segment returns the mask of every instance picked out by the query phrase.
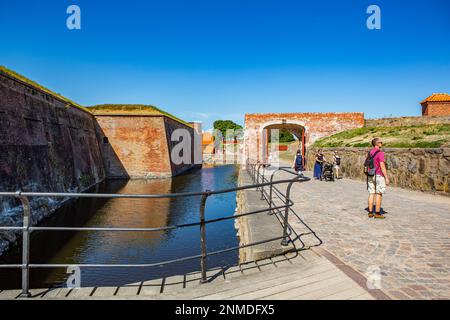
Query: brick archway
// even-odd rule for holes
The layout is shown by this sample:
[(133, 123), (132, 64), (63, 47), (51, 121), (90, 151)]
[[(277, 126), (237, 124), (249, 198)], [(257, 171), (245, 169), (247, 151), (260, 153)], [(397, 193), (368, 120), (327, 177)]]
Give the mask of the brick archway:
[(314, 143), (317, 139), (350, 129), (359, 128), (364, 126), (364, 113), (358, 112), (353, 113), (279, 113), (257, 114), (245, 114), (245, 121), (244, 148), (244, 158), (254, 161), (258, 161), (265, 162), (267, 155), (267, 147), (266, 149), (267, 137), (265, 131), (267, 128), (296, 126), (302, 128), (303, 136), (303, 149)]
[(274, 130), (287, 130), (295, 136), (299, 142), (299, 147), (302, 153), (303, 159), (305, 159), (306, 148), (305, 143), (306, 134), (305, 133), (305, 125), (303, 121), (298, 121), (294, 120), (285, 122), (277, 120), (274, 120), (261, 124), (260, 128), (261, 132), (260, 133), (262, 146), (261, 147), (262, 153), (261, 157), (263, 162), (267, 161), (270, 150), (269, 145), (269, 139), (272, 133), (275, 133)]

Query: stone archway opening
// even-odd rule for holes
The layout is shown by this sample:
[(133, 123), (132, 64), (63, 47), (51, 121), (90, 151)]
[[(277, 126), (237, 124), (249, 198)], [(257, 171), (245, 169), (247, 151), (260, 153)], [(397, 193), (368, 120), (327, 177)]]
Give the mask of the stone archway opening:
[(294, 138), (294, 141), (288, 144), (279, 141), (278, 150), (280, 158), (285, 158), (289, 157), (293, 159), (296, 150), (301, 150), (302, 156), (303, 165), (305, 165), (306, 149), (306, 131), (304, 126), (299, 124), (283, 121), (280, 123), (273, 123), (262, 127), (262, 156), (263, 162), (268, 162), (270, 153), (273, 149), (271, 138), (275, 131), (273, 130), (278, 130), (279, 133), (286, 131), (292, 134)]
[(245, 120), (244, 143), (243, 151), (244, 161), (266, 161), (268, 156), (267, 153), (267, 143), (268, 129), (281, 128), (286, 128), (295, 133), (295, 137), (302, 137), (297, 140), (303, 142), (300, 147), (305, 160), (306, 149), (318, 139), (343, 131), (351, 129), (359, 128), (364, 126), (364, 114), (356, 112), (344, 113), (313, 113), (269, 113), (245, 114)]

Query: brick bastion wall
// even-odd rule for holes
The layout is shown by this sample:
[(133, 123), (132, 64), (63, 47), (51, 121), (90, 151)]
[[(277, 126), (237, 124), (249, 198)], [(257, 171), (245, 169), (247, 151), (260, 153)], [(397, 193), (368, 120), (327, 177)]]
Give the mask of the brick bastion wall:
[[(414, 148), (410, 149), (390, 148), (384, 149), (389, 177), (392, 185), (408, 189), (434, 193), (450, 196), (450, 148)], [(341, 169), (344, 177), (359, 180), (365, 181), (366, 177), (363, 172), (363, 164), (369, 148), (322, 148), (325, 156), (328, 161), (332, 161), (332, 153), (337, 149), (341, 156)], [(307, 169), (312, 170), (317, 149), (311, 148), (307, 154)]]
[[(80, 192), (101, 181), (105, 178), (105, 173), (95, 130), (95, 119), (91, 114), (65, 100), (60, 98), (26, 82), (0, 71), (0, 191), (15, 191)], [(22, 208), (16, 200), (12, 198), (2, 197), (0, 204), (0, 225), (20, 225), (22, 217)], [(50, 214), (61, 205), (61, 199), (33, 198), (31, 201), (34, 224)], [(15, 233), (0, 232), (0, 253), (7, 247), (8, 243), (16, 241)]]
[(167, 178), (181, 173), (194, 167), (194, 153), (191, 151), (190, 164), (176, 164), (172, 162), (170, 156), (174, 147), (179, 141), (171, 141), (172, 132), (177, 129), (184, 129), (188, 131), (191, 138), (191, 150), (194, 150), (194, 128), (163, 115), (103, 114), (95, 114), (97, 122), (97, 135), (100, 142), (105, 169), (109, 178)]

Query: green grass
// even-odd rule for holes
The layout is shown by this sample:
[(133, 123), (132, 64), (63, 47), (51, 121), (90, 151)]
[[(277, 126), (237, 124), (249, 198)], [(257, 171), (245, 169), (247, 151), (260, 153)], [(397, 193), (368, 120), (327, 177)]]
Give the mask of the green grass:
[(357, 143), (350, 146), (354, 147), (370, 147), (370, 143), (366, 142), (368, 143)]
[(312, 147), (324, 148), (329, 147), (370, 147), (370, 141), (376, 137), (380, 137), (383, 141), (385, 147), (400, 148), (429, 148), (450, 147), (450, 124), (437, 124), (433, 125), (416, 125), (392, 127), (365, 127), (342, 132), (317, 140)]

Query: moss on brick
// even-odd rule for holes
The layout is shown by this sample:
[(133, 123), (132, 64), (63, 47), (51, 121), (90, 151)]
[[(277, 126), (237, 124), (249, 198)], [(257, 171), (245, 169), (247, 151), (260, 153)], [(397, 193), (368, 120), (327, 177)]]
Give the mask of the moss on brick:
[(82, 106), (67, 98), (59, 94), (54, 92), (34, 81), (12, 70), (0, 65), (0, 72), (8, 76), (26, 84), (32, 87), (67, 103), (67, 104), (89, 113), (96, 114), (104, 113), (113, 114), (129, 114), (152, 115), (161, 115), (166, 116), (185, 125), (192, 127), (192, 125), (171, 114), (151, 105), (133, 104), (106, 104), (87, 107)]
[(2, 73), (28, 85), (33, 87), (45, 93), (53, 96), (60, 100), (61, 100), (73, 106), (86, 112), (90, 112), (86, 108), (63, 96), (57, 93), (56, 93), (45, 87), (32, 80), (31, 80), (20, 74), (3, 66), (0, 65), (0, 73)]
[(158, 108), (152, 105), (132, 104), (104, 104), (100, 105), (91, 106), (87, 107), (91, 113), (99, 115), (101, 114), (104, 115), (108, 114), (115, 115), (123, 114), (142, 115), (159, 115), (166, 116), (187, 126), (191, 126), (190, 124), (169, 113)]

